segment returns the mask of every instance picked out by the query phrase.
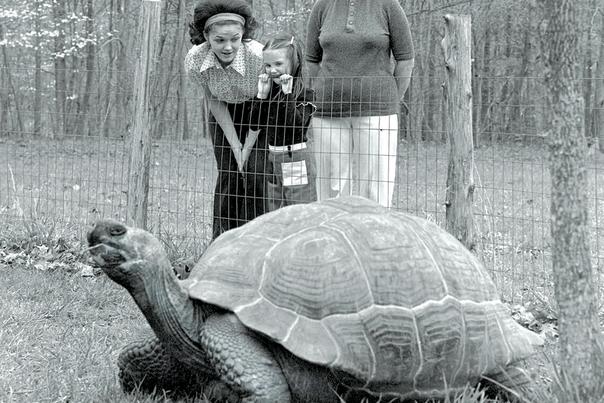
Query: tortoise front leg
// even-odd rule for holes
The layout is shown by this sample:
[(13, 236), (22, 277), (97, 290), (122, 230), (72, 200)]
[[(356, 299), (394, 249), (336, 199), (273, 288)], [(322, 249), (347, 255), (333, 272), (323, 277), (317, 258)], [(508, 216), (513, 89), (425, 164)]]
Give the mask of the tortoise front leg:
[(180, 363), (169, 354), (155, 335), (131, 343), (123, 348), (118, 358), (119, 378), (122, 389), (127, 393), (138, 391), (151, 394), (159, 393), (174, 396), (204, 396), (212, 401), (229, 402), (240, 402), (239, 395), (235, 393), (223, 382), (200, 371), (190, 370)]
[(206, 321), (200, 332), (201, 343), (207, 353), (210, 364), (216, 371), (221, 380), (227, 384), (232, 389), (240, 394), (243, 402), (266, 403), (290, 403), (292, 399), (287, 380), (280, 366), (267, 346), (259, 341), (232, 313), (211, 315)]

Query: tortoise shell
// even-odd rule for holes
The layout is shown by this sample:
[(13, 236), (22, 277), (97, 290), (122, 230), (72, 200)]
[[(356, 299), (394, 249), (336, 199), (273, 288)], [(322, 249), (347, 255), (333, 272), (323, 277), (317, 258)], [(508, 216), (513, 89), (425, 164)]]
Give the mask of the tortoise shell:
[(360, 197), (350, 197), (287, 207), (262, 216), (217, 238), (194, 268), (189, 279), (188, 291), (191, 298), (211, 303), (231, 311), (248, 327), (263, 334), (304, 360), (331, 368), (335, 373), (353, 377), (373, 392), (391, 392), (403, 395), (432, 395), (435, 385), (446, 386), (452, 390), (489, 373), (497, 373), (503, 367), (530, 354), (541, 338), (515, 322), (507, 312), (489, 275), (478, 259), (450, 234), (431, 222), (411, 215), (392, 211)]

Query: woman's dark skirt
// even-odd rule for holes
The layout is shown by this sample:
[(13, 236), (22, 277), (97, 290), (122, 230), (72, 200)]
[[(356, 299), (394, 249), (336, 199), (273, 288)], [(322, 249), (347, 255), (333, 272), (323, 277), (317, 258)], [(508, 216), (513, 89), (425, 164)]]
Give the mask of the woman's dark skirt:
[[(244, 224), (265, 212), (264, 192), (267, 170), (265, 135), (261, 132), (247, 161), (243, 173), (239, 172), (234, 155), (221, 127), (210, 112), (209, 120), (210, 134), (213, 143), (218, 172), (214, 196), (213, 216), (213, 229), (212, 240), (224, 232)], [(244, 144), (248, 129), (247, 122), (247, 103), (227, 104), (235, 125), (235, 129), (242, 144)]]

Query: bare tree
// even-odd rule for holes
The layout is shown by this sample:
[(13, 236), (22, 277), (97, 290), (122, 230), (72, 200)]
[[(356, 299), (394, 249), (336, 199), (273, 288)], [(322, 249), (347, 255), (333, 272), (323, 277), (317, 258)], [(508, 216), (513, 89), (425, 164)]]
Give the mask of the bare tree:
[[(0, 132), (5, 131), (10, 132), (8, 128), (8, 117), (12, 114), (8, 113), (10, 105), (9, 102), (9, 94), (12, 94), (15, 107), (15, 111), (14, 115), (16, 115), (18, 132), (22, 136), (24, 132), (24, 124), (21, 112), (20, 104), (15, 87), (14, 81), (12, 76), (7, 49), (5, 43), (0, 44), (2, 56), (2, 62), (1, 75), (2, 81), (6, 82), (6, 86), (2, 85), (2, 89), (0, 89), (0, 94), (4, 95), (4, 91), (6, 95), (0, 99)], [(4, 41), (5, 33), (4, 26), (0, 22), (0, 41)]]
[(595, 114), (594, 123), (595, 127), (594, 131), (599, 140), (599, 150), (604, 153), (604, 10), (600, 8), (601, 24), (599, 58), (596, 73), (597, 81), (596, 79), (595, 102), (594, 101), (595, 108)]
[(54, 39), (54, 47), (55, 97), (56, 131), (59, 136), (64, 135), (66, 128), (66, 96), (67, 92), (66, 73), (65, 40), (65, 33), (63, 30), (63, 22), (66, 17), (66, 0), (56, 0), (53, 4), (53, 15), (55, 27), (57, 34)]
[[(75, 135), (83, 135), (90, 130), (90, 127), (95, 124), (89, 120), (94, 119), (89, 115), (90, 107), (90, 100), (93, 87), (93, 83), (95, 75), (95, 58), (96, 48), (95, 44), (92, 40), (88, 40), (86, 46), (85, 77), (85, 83), (80, 105), (79, 104), (78, 118), (76, 124)], [(94, 35), (94, 17), (93, 0), (86, 0), (86, 5), (85, 14), (87, 18), (85, 23), (87, 36), (89, 38)]]
[(541, 0), (547, 25), (547, 29), (541, 39), (547, 72), (546, 77), (549, 104), (552, 114), (550, 137), (550, 167), (552, 182), (551, 211), (551, 232), (553, 240), (552, 255), (555, 293), (559, 314), (559, 321), (561, 362), (572, 385), (576, 385), (582, 401), (588, 401), (599, 381), (597, 374), (598, 363), (597, 340), (600, 330), (597, 314), (597, 302), (594, 288), (595, 284), (590, 257), (586, 169), (585, 164), (587, 149), (584, 133), (584, 112), (583, 89), (577, 78), (577, 62), (579, 54), (579, 24), (577, 20), (577, 7), (574, 0)]
[(101, 110), (102, 114), (101, 119), (101, 132), (103, 137), (107, 137), (109, 133), (110, 121), (110, 116), (112, 108), (111, 102), (115, 63), (114, 42), (119, 39), (113, 37), (114, 25), (114, 0), (109, 0), (108, 25), (108, 32), (110, 36), (105, 45), (107, 54), (107, 72), (104, 90), (104, 102)]
[[(189, 138), (187, 106), (185, 92), (185, 76), (184, 63), (180, 61), (177, 68), (178, 80), (177, 93), (176, 91), (177, 99), (176, 118), (177, 136), (185, 140)], [(178, 0), (178, 14), (176, 34), (176, 47), (178, 50), (178, 55), (182, 55), (185, 50), (185, 38), (187, 34), (187, 24), (185, 12), (186, 12), (185, 0)]]
[(34, 58), (35, 62), (34, 77), (34, 91), (33, 114), (34, 118), (33, 133), (35, 136), (40, 135), (42, 122), (41, 104), (42, 94), (42, 56), (41, 41), (40, 39), (42, 34), (40, 20), (41, 17), (40, 12), (40, 0), (34, 0), (34, 29), (35, 33), (34, 44)]

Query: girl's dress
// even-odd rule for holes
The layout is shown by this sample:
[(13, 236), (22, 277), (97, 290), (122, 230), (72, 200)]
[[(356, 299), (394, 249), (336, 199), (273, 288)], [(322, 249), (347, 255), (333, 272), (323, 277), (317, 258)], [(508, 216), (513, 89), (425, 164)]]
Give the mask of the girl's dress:
[(272, 211), (284, 206), (301, 203), (308, 203), (316, 200), (316, 177), (314, 159), (306, 135), (310, 119), (316, 108), (314, 104), (314, 92), (310, 89), (303, 89), (299, 95), (291, 94), (284, 94), (281, 90), (281, 86), (273, 82), (269, 95), (265, 100), (256, 98), (250, 101), (250, 126), (254, 129), (262, 129), (268, 148), (268, 158), (272, 172), (267, 178), (266, 199), (266, 211)]

